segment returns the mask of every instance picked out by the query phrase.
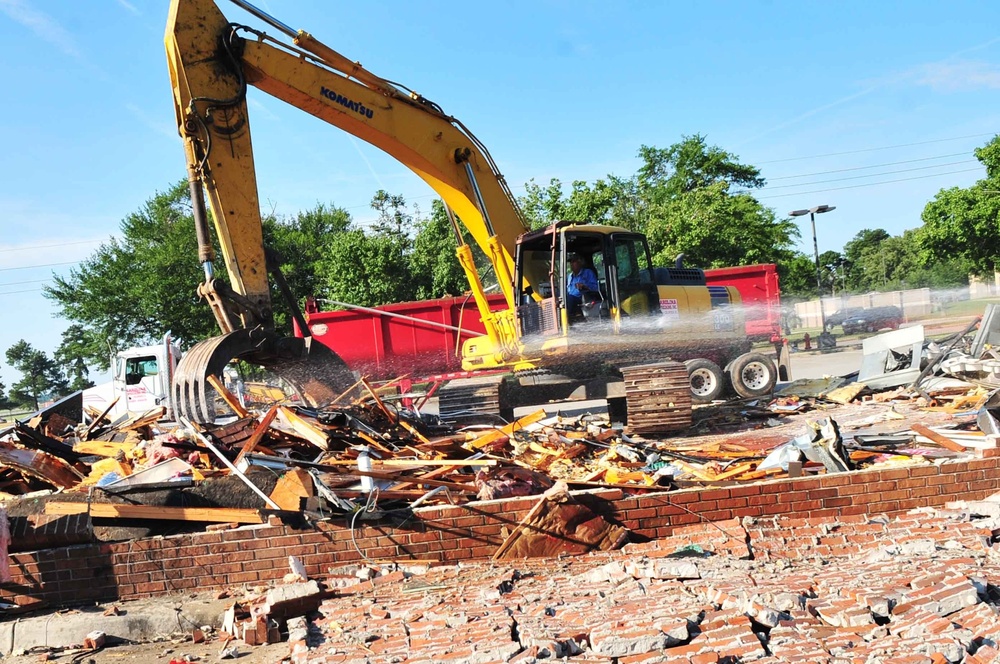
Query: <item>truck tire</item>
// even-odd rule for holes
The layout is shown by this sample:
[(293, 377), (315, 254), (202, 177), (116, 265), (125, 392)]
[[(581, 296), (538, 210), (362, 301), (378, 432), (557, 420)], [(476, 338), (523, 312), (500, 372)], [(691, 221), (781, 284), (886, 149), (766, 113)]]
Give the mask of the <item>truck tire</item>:
[(692, 398), (696, 402), (706, 403), (721, 398), (725, 388), (725, 375), (722, 369), (713, 361), (702, 358), (686, 360), (685, 364), (688, 374)]
[(777, 372), (771, 359), (759, 353), (751, 352), (739, 356), (729, 365), (728, 370), (730, 381), (734, 390), (741, 398), (755, 398), (770, 395), (777, 381)]

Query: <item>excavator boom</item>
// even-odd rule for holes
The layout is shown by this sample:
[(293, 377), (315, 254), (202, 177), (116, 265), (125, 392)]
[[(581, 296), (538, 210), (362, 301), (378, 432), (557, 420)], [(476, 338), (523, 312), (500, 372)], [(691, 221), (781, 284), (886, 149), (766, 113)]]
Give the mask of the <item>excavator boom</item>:
[[(242, 0), (232, 1), (293, 38), (293, 44), (282, 43), (255, 29), (229, 22), (213, 0), (171, 0), (165, 42), (177, 122), (184, 143), (199, 241), (199, 257), (207, 277), (198, 292), (208, 300), (226, 340), (206, 340), (190, 362), (181, 362), (175, 395), (180, 403), (196, 403), (184, 414), (195, 420), (211, 418), (211, 390), (204, 385), (205, 377), (236, 356), (276, 368), (291, 359), (324, 354), (317, 343), (304, 350), (274, 335), (269, 272), (280, 278), (264, 247), (246, 91), (250, 85), (382, 149), (423, 179), (441, 196), (451, 216), (458, 243), (458, 257), (468, 277), (497, 357), (517, 354), (513, 281), (515, 241), (527, 229), (514, 198), (486, 149), (468, 130), (430, 101), (378, 77), (302, 31), (295, 31)], [(458, 226), (460, 222), (491, 261), (508, 310), (497, 313), (491, 312), (471, 254)], [(213, 252), (204, 197), (206, 193), (229, 278), (227, 283), (215, 278)], [(321, 361), (336, 364), (336, 358), (324, 357)]]

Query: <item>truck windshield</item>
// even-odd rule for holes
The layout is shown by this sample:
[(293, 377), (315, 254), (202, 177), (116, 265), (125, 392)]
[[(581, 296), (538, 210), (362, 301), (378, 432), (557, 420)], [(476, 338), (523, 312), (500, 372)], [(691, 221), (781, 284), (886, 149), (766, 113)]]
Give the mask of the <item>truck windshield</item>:
[(138, 384), (145, 376), (154, 376), (158, 374), (158, 364), (155, 356), (146, 356), (144, 357), (129, 358), (126, 360), (125, 373), (125, 380), (126, 384), (131, 385)]

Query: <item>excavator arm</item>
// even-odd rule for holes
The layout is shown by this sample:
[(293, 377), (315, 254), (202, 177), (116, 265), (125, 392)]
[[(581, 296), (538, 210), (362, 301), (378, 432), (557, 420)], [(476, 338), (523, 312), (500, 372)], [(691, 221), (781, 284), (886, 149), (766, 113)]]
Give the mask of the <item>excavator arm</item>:
[[(256, 30), (230, 22), (212, 0), (172, 0), (165, 41), (178, 125), (184, 143), (199, 241), (199, 256), (207, 278), (198, 291), (209, 300), (224, 335), (243, 338), (249, 330), (258, 330), (255, 340), (218, 344), (183, 372), (190, 384), (174, 392), (183, 399), (206, 402), (198, 382), (231, 351), (259, 363), (290, 353), (281, 351), (282, 340), (258, 341), (273, 329), (267, 259), (263, 240), (246, 93), (248, 84), (382, 149), (423, 179), (440, 195), (449, 211), (459, 246), (457, 254), (468, 277), (497, 359), (517, 354), (517, 335), (514, 322), (513, 256), (517, 237), (527, 229), (516, 203), (487, 150), (461, 123), (421, 96), (372, 74), (302, 31), (295, 31), (242, 0), (232, 0), (293, 39), (289, 45)], [(491, 262), (508, 305), (506, 311), (491, 313), (475, 264), (457, 223), (462, 223)], [(206, 193), (229, 277), (228, 284), (214, 277), (214, 257), (202, 191)]]

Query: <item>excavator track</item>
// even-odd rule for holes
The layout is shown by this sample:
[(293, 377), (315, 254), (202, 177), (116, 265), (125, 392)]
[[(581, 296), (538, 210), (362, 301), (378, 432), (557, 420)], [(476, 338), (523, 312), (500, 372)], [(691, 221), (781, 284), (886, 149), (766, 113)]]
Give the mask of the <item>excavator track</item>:
[(256, 328), (249, 330), (243, 329), (202, 341), (191, 348), (178, 365), (172, 383), (172, 393), (175, 415), (200, 423), (210, 423), (216, 420), (216, 392), (206, 380), (211, 375), (221, 377), (225, 366), (235, 358), (265, 367), (285, 380), (298, 392), (306, 406), (319, 407), (331, 401), (354, 382), (354, 378), (341, 358), (328, 348), (313, 339), (285, 338)]
[(637, 434), (663, 433), (681, 431), (691, 427), (692, 419), (692, 396), (686, 367), (683, 363), (669, 361), (625, 367), (620, 369), (625, 382), (628, 426), (630, 431)]

